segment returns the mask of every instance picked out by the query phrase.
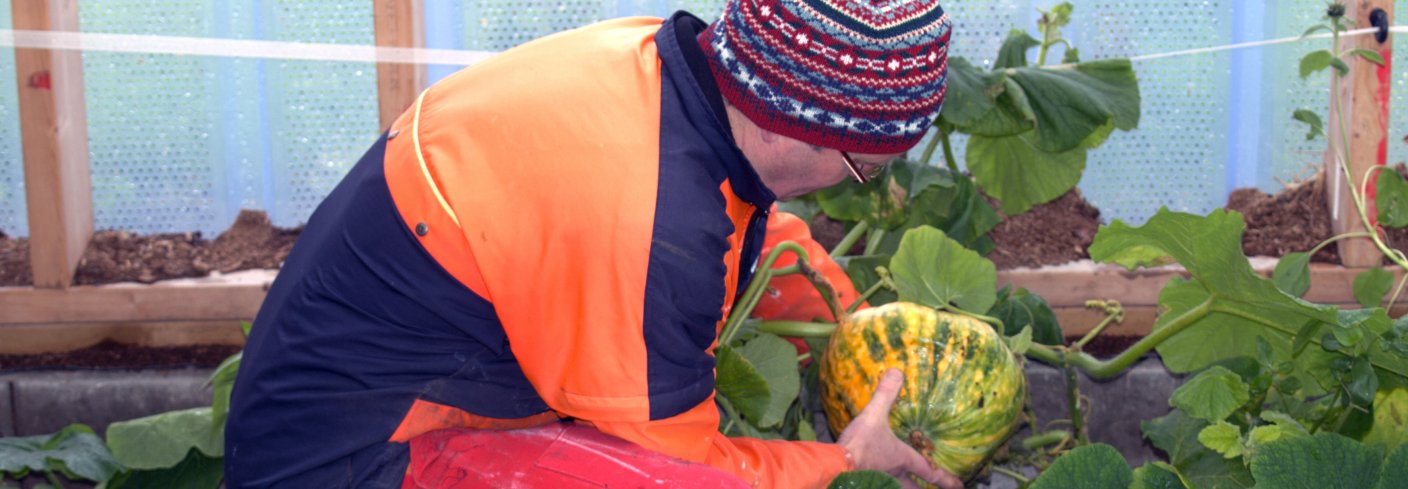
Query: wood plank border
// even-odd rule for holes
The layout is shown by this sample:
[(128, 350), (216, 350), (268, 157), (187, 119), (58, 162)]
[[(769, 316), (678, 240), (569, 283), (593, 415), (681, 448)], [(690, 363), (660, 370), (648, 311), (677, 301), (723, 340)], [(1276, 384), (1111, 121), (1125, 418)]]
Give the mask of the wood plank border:
[[(423, 0), (374, 0), (375, 43), (379, 47), (419, 48), (425, 47)], [(427, 72), (425, 64), (389, 63), (379, 63), (377, 67), (379, 116), (381, 127), (386, 129), (412, 104), (427, 82)]]
[[(72, 350), (107, 339), (149, 346), (191, 344), (202, 342), (229, 343), (240, 341), (237, 326), (240, 321), (252, 321), (276, 273), (273, 269), (233, 273), (223, 277), (170, 281), (149, 285), (125, 284), (73, 287), (65, 291), (17, 287), (0, 288), (0, 354)], [(1106, 334), (1145, 336), (1151, 329), (1157, 317), (1157, 294), (1168, 280), (1185, 272), (1176, 267), (1131, 271), (1110, 265), (1094, 265), (1087, 262), (1070, 266), (999, 271), (998, 284), (1021, 286), (1045, 297), (1068, 335), (1084, 334), (1103, 318), (1099, 312), (1083, 307), (1087, 299), (1112, 299), (1121, 301), (1127, 311), (1125, 323), (1111, 326)], [(1305, 297), (1312, 302), (1358, 308), (1352, 292), (1353, 279), (1365, 269), (1350, 269), (1332, 265), (1312, 264), (1311, 288)], [(1259, 257), (1253, 261), (1257, 272), (1269, 275), (1276, 261)], [(1408, 305), (1396, 305), (1392, 312), (1396, 316), (1408, 313)], [(1402, 271), (1393, 271), (1396, 278), (1402, 278)]]
[[(14, 52), (30, 242), (31, 268), (35, 287), (63, 289), (71, 285), (75, 270), (93, 232), (92, 202), (85, 100), (81, 53), (77, 51), (16, 48)], [(15, 1), (11, 4), (13, 28), (21, 30), (78, 31), (79, 27), (77, 0)]]

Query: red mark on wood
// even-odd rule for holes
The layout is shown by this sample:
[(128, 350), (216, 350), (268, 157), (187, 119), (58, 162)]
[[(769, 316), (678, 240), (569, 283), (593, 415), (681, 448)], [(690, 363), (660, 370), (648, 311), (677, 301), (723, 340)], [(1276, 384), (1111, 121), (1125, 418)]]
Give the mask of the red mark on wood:
[[(1375, 146), (1376, 153), (1375, 166), (1385, 166), (1387, 162), (1389, 108), (1391, 101), (1390, 92), (1392, 76), (1392, 46), (1386, 44), (1378, 51), (1384, 61), (1384, 65), (1374, 65), (1378, 85), (1374, 93), (1374, 101), (1377, 106), (1376, 117), (1377, 129), (1381, 131), (1381, 136)], [(1366, 209), (1370, 223), (1376, 230), (1378, 226), (1376, 202), (1376, 184), (1378, 173), (1368, 179), (1363, 190), (1365, 197)]]
[(28, 85), (33, 88), (48, 90), (52, 89), (51, 77), (48, 70), (33, 73), (29, 79)]

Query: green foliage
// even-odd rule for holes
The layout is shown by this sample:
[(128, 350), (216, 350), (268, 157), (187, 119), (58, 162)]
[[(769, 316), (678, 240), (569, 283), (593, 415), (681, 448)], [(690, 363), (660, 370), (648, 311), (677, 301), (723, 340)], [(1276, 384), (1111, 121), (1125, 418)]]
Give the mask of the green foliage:
[(716, 381), (715, 386), (718, 396), (723, 398), (747, 419), (761, 420), (771, 404), (771, 392), (766, 380), (754, 365), (753, 365), (732, 347), (721, 344), (716, 350)]
[(1051, 466), (1032, 482), (1030, 489), (1084, 488), (1101, 489), (1128, 488), (1134, 480), (1134, 474), (1123, 457), (1111, 446), (1104, 444), (1093, 444), (1079, 447), (1058, 458)]
[(126, 471), (109, 480), (105, 487), (107, 489), (135, 489), (152, 488), (175, 489), (217, 489), (223, 478), (223, 458), (205, 456), (199, 450), (192, 448), (181, 462), (172, 467), (160, 469)]
[(986, 314), (1002, 321), (1004, 325), (1003, 335), (1011, 336), (1030, 328), (1030, 340), (1047, 345), (1058, 345), (1064, 343), (1064, 337), (1053, 311), (1042, 297), (1020, 287), (1016, 291), (1012, 291), (1010, 286), (1005, 286), (997, 292), (997, 302)]
[(32, 472), (59, 473), (72, 480), (103, 481), (113, 476), (121, 467), (90, 427), (80, 424), (72, 424), (51, 435), (0, 438), (0, 480), (7, 476), (17, 479), (23, 478)]
[(1299, 66), (1300, 75), (1302, 79), (1306, 78), (1315, 73), (1323, 70), (1329, 66), (1331, 61), (1334, 57), (1328, 50), (1317, 50), (1305, 55), (1301, 60)]
[(841, 473), (828, 485), (826, 489), (898, 489), (902, 487), (898, 480), (886, 473), (874, 470), (856, 470)]
[(224, 430), (222, 425), (215, 425), (210, 406), (163, 413), (127, 421), (112, 423), (107, 430), (107, 444), (116, 460), (125, 466), (134, 469), (157, 469), (175, 466), (184, 460), (191, 449), (196, 449), (208, 457), (223, 457)]
[(1310, 254), (1306, 252), (1292, 252), (1284, 255), (1279, 259), (1273, 273), (1273, 282), (1278, 289), (1294, 297), (1301, 297), (1308, 291), (1310, 284), (1309, 262)]
[(1268, 487), (1292, 489), (1297, 488), (1358, 487), (1365, 488), (1374, 487), (1379, 482), (1383, 459), (1382, 451), (1337, 434), (1329, 433), (1318, 433), (1310, 437), (1299, 437), (1268, 445), (1251, 460), (1250, 467), (1259, 487)]
[(1187, 489), (1188, 487), (1179, 476), (1176, 469), (1166, 463), (1157, 462), (1144, 465), (1133, 471), (1134, 481), (1129, 487), (1133, 489)]
[(1353, 283), (1353, 293), (1359, 304), (1367, 308), (1379, 306), (1392, 286), (1393, 277), (1391, 273), (1379, 268), (1370, 268), (1357, 275)]
[(1227, 459), (1202, 444), (1197, 438), (1198, 434), (1210, 424), (1206, 421), (1194, 418), (1179, 410), (1174, 410), (1165, 416), (1154, 420), (1141, 422), (1141, 430), (1154, 446), (1164, 451), (1168, 456), (1169, 463), (1190, 483), (1190, 487), (1247, 488), (1253, 485), (1251, 474), (1243, 464), (1236, 460)]
[(1078, 183), (1085, 167), (1086, 149), (1081, 147), (1058, 153), (1045, 152), (1036, 146), (1035, 136), (1030, 133), (1016, 136), (996, 137), (972, 136), (969, 141), (967, 157), (968, 167), (977, 183), (988, 193), (999, 201), (1003, 212), (1009, 215), (1016, 215), (1025, 212), (1035, 205), (1052, 200), (1067, 192)]
[(1323, 129), (1324, 125), (1320, 117), (1315, 112), (1304, 109), (1296, 109), (1293, 114), (1293, 119), (1307, 124), (1309, 127), (1306, 137), (1307, 141), (1311, 140), (1318, 136), (1324, 135)]
[(1180, 409), (1197, 418), (1213, 422), (1224, 420), (1250, 399), (1250, 388), (1238, 375), (1221, 366), (1213, 366), (1190, 379), (1184, 384), (1174, 391), (1169, 401), (1169, 405)]
[(1198, 441), (1208, 448), (1221, 454), (1226, 458), (1232, 458), (1240, 456), (1243, 452), (1243, 446), (1245, 442), (1238, 427), (1225, 421), (1218, 421), (1199, 431), (1197, 437)]
[(1400, 228), (1408, 226), (1408, 184), (1395, 170), (1379, 171), (1376, 181), (1376, 192), (1375, 201), (1378, 212), (1378, 219), (1382, 225), (1393, 228)]
[(937, 307), (955, 305), (967, 311), (988, 311), (996, 301), (996, 270), (992, 263), (944, 235), (942, 231), (925, 226), (906, 233), (891, 263), (899, 300)]

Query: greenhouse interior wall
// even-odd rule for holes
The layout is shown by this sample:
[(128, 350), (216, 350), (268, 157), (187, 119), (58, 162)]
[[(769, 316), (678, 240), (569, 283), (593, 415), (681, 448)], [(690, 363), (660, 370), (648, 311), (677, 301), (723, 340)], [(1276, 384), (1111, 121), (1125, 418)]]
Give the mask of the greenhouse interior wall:
[[(240, 209), (264, 209), (277, 227), (301, 224), (378, 135), (376, 68), (368, 63), (92, 52), (83, 53), (95, 228), (151, 233), (198, 231), (211, 238), (228, 227)], [(1199, 213), (1223, 206), (1230, 190), (1248, 186), (1274, 193), (1286, 183), (1309, 177), (1321, 160), (1325, 140), (1306, 141), (1305, 127), (1290, 116), (1301, 107), (1326, 115), (1328, 91), (1326, 76), (1303, 82), (1296, 73), (1299, 57), (1329, 41), (1312, 41), (1135, 62), (1144, 102), (1138, 130), (1114, 133), (1105, 145), (1091, 153), (1080, 187), (1086, 199), (1102, 210), (1102, 219), (1141, 223), (1161, 207)], [(1323, 15), (1323, 1), (1075, 1), (1074, 21), (1063, 31), (1084, 59), (1138, 56), (1298, 35)], [(372, 2), (317, 1), (79, 0), (82, 32), (365, 45), (374, 44)], [(682, 9), (709, 20), (719, 13), (720, 0), (600, 1), (481, 0), (426, 2), (423, 14), (426, 48), (498, 52), (540, 36), (613, 17), (637, 15), (665, 16)], [(956, 0), (944, 3), (956, 26), (951, 53), (989, 67), (1004, 37), (1014, 27), (1034, 32), (1037, 18), (1056, 1)], [(11, 236), (28, 235), (15, 80), (0, 76), (0, 230)], [(1391, 112), (1388, 164), (1403, 162), (1408, 150), (1394, 135), (1408, 134), (1408, 111)], [(1408, 71), (1397, 70), (1392, 81), (1393, 106), (1401, 106), (1408, 93)], [(0, 29), (11, 28), (11, 0), (0, 0)], [(15, 72), (13, 51), (0, 49), (0, 72)], [(427, 69), (432, 82), (462, 67), (436, 65)], [(1393, 64), (1408, 67), (1408, 49), (1399, 48)], [(960, 137), (954, 150), (961, 161), (964, 145)]]

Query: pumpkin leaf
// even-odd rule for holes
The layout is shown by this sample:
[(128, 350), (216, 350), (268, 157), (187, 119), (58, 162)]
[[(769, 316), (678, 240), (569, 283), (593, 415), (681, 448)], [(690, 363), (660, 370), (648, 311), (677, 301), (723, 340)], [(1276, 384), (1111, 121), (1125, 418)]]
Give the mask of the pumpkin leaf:
[[(767, 412), (771, 403), (771, 391), (766, 379), (751, 362), (736, 350), (726, 345), (719, 345), (716, 351), (716, 389), (719, 395), (724, 396), (741, 415), (750, 420), (761, 420)], [(749, 423), (738, 423), (744, 425)]]
[(1224, 359), (1255, 355), (1256, 337), (1263, 337), (1279, 357), (1288, 358), (1293, 338), (1308, 321), (1333, 324), (1337, 322), (1336, 308), (1304, 302), (1281, 291), (1271, 282), (1256, 274), (1241, 251), (1241, 237), (1245, 224), (1240, 213), (1216, 210), (1206, 216), (1170, 212), (1164, 208), (1141, 227), (1130, 227), (1119, 220), (1100, 229), (1088, 251), (1095, 261), (1119, 263), (1128, 266), (1147, 262), (1152, 257), (1169, 256), (1185, 267), (1191, 278), (1173, 278), (1161, 292), (1159, 302), (1165, 311), (1153, 327), (1157, 331), (1179, 321), (1191, 321), (1186, 328), (1157, 346), (1161, 357), (1170, 371), (1182, 373), (1204, 368)]
[(941, 231), (928, 225), (907, 231), (891, 263), (891, 270), (900, 300), (936, 307), (954, 305), (966, 311), (988, 311), (996, 301), (996, 272), (993, 263), (948, 237)]
[(1393, 274), (1375, 266), (1358, 274), (1353, 283), (1353, 294), (1360, 305), (1367, 308), (1379, 306), (1384, 296), (1392, 286)]
[(1056, 459), (1051, 466), (1040, 474), (1029, 487), (1033, 489), (1078, 488), (1127, 488), (1133, 481), (1133, 473), (1124, 457), (1110, 445), (1097, 443), (1078, 447)]
[(223, 429), (228, 413), (230, 398), (234, 383), (242, 358), (242, 352), (237, 352), (224, 360), (212, 374), (208, 382), (212, 389), (212, 414), (213, 424)]
[(975, 123), (997, 108), (995, 100), (997, 94), (1002, 91), (1006, 75), (1000, 71), (986, 73), (961, 56), (953, 56), (948, 59), (947, 89), (940, 117), (960, 130)]
[(1323, 129), (1324, 125), (1319, 115), (1312, 111), (1304, 109), (1296, 109), (1293, 114), (1293, 119), (1304, 123), (1309, 126), (1306, 136), (1307, 141), (1312, 140), (1317, 136), (1325, 135)]
[(172, 467), (184, 460), (190, 449), (196, 448), (209, 457), (223, 457), (224, 426), (214, 426), (211, 406), (190, 409), (173, 411), (111, 424), (107, 430), (107, 444), (118, 462), (132, 469), (158, 469)]
[(1181, 409), (1194, 417), (1212, 422), (1222, 421), (1250, 400), (1249, 386), (1235, 373), (1221, 366), (1213, 366), (1195, 376), (1174, 391), (1169, 400), (1169, 406)]
[(1080, 63), (1071, 68), (1052, 69), (1036, 67), (1014, 68), (1008, 76), (1021, 86), (1036, 117), (1035, 145), (1044, 152), (1060, 154), (1076, 149), (1098, 129), (1112, 121), (1117, 128), (1128, 131), (1137, 127), (1140, 116), (1140, 96), (1137, 79), (1128, 59), (1110, 59)]
[(1299, 72), (1302, 79), (1308, 78), (1313, 73), (1323, 70), (1329, 66), (1333, 56), (1328, 50), (1318, 50), (1309, 53), (1302, 57), (1299, 66)]
[(129, 471), (118, 476), (108, 482), (106, 489), (133, 489), (152, 488), (175, 489), (214, 489), (219, 488), (223, 478), (223, 458), (205, 456), (200, 451), (192, 448), (184, 460), (172, 467), (163, 469)]
[(1198, 433), (1207, 426), (1208, 422), (1194, 418), (1179, 410), (1175, 409), (1165, 416), (1141, 423), (1141, 429), (1152, 444), (1165, 452), (1170, 463), (1185, 477), (1190, 487), (1241, 488), (1251, 487), (1254, 483), (1249, 471), (1240, 461), (1227, 459), (1204, 446), (1197, 438)]
[(1259, 487), (1293, 488), (1356, 487), (1374, 487), (1379, 481), (1383, 458), (1382, 451), (1338, 434), (1322, 432), (1309, 437), (1297, 437), (1271, 444), (1259, 450), (1256, 457), (1252, 457), (1250, 467)]
[(1035, 205), (1050, 201), (1065, 194), (1078, 183), (1085, 168), (1087, 150), (1081, 146), (1062, 152), (1048, 152), (1038, 148), (1033, 133), (1016, 136), (994, 138), (975, 135), (969, 139), (965, 161), (974, 178), (986, 193), (999, 201), (1003, 212), (1011, 216), (1025, 212)]
[(1129, 489), (1189, 489), (1183, 481), (1176, 468), (1163, 462), (1147, 463), (1133, 471), (1134, 480)]
[(1376, 182), (1376, 195), (1375, 199), (1380, 224), (1393, 228), (1400, 228), (1408, 226), (1408, 184), (1396, 171), (1389, 170), (1378, 172)]
[(1225, 458), (1235, 458), (1241, 456), (1244, 449), (1240, 431), (1238, 427), (1225, 421), (1219, 421), (1206, 427), (1199, 432), (1197, 437), (1198, 441), (1208, 448), (1221, 454)]
[(997, 302), (986, 314), (1002, 321), (1005, 329), (1002, 334), (1010, 336), (1016, 334), (1026, 328), (1031, 328), (1031, 340), (1045, 345), (1059, 345), (1064, 343), (1063, 333), (1053, 311), (1041, 296), (1034, 294), (1023, 288), (1019, 288), (1014, 292), (1010, 292), (1010, 286), (999, 290)]
[(1248, 435), (1249, 442), (1254, 447), (1259, 447), (1284, 439), (1299, 436), (1309, 436), (1302, 430), (1298, 430), (1286, 426), (1273, 424), (1274, 425), (1264, 425), (1253, 428)]
[(765, 429), (779, 425), (783, 420), (789, 408), (798, 396), (800, 388), (800, 374), (797, 366), (795, 346), (773, 334), (761, 333), (738, 349), (739, 353), (765, 380), (770, 392), (768, 404), (761, 417), (750, 417), (757, 427)]
[(1023, 328), (1020, 332), (1015, 335), (1004, 337), (1010, 350), (1017, 355), (1025, 355), (1027, 351), (1030, 347), (1032, 342), (1032, 338), (1031, 327), (1028, 326)]
[(71, 479), (80, 480), (102, 481), (111, 477), (122, 468), (90, 427), (80, 424), (71, 424), (53, 434), (24, 437), (10, 437), (0, 438), (0, 476), (7, 474), (18, 479), (33, 471), (57, 470)]
[(943, 179), (934, 184), (918, 187), (918, 183), (930, 178), (917, 173), (910, 186), (912, 197), (908, 205), (906, 223), (886, 233), (875, 250), (875, 254), (892, 254), (896, 252), (903, 237), (908, 230), (927, 225), (943, 231), (945, 235), (982, 255), (993, 249), (992, 240), (985, 235), (1000, 222), (1000, 218), (978, 191), (972, 180), (965, 177), (954, 178), (946, 169), (927, 167), (941, 173)]
[(902, 489), (899, 481), (885, 472), (874, 470), (853, 470), (840, 473), (826, 488), (830, 489)]
[(1399, 386), (1391, 389), (1384, 389), (1377, 392), (1374, 398), (1372, 413), (1372, 423), (1367, 433), (1363, 436), (1362, 441), (1367, 444), (1384, 446), (1391, 450), (1398, 449), (1408, 444), (1408, 388)]
[(1027, 66), (1027, 53), (1030, 49), (1041, 45), (1041, 42), (1022, 30), (1012, 29), (999, 49), (997, 58), (992, 66), (994, 70)]
[(1379, 482), (1375, 489), (1391, 489), (1408, 487), (1408, 446), (1400, 446), (1392, 451), (1383, 464), (1383, 471)]
[(1286, 254), (1279, 259), (1273, 273), (1273, 282), (1278, 289), (1292, 296), (1301, 297), (1308, 291), (1310, 284), (1309, 262), (1310, 256), (1307, 252), (1293, 252)]

